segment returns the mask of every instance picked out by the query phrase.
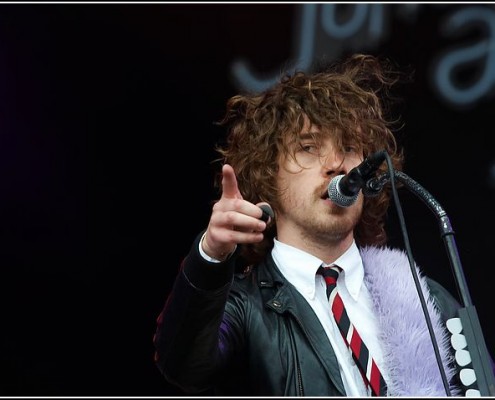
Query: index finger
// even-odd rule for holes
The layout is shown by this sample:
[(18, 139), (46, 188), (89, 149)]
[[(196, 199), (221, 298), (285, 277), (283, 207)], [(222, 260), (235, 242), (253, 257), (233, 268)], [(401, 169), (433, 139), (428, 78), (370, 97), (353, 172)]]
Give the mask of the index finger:
[(224, 164), (222, 168), (222, 197), (229, 198), (238, 198), (242, 199), (242, 196), (238, 188), (237, 181), (233, 168), (228, 164)]

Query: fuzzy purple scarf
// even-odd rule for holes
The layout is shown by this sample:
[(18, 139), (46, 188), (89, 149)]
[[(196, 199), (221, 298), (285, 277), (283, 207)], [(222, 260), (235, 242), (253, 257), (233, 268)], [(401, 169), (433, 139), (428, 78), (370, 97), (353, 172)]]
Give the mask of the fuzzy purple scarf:
[[(404, 252), (388, 248), (366, 247), (361, 250), (365, 273), (364, 281), (372, 297), (380, 328), (380, 339), (383, 345), (386, 368), (389, 373), (388, 396), (446, 396), (444, 387), (421, 304), (414, 282), (407, 256)], [(447, 379), (450, 383), (455, 372), (449, 350), (450, 335), (443, 327), (439, 313), (432, 301), (425, 279), (416, 265), (422, 289)], [(460, 396), (460, 389), (451, 384), (450, 389), (453, 396)]]

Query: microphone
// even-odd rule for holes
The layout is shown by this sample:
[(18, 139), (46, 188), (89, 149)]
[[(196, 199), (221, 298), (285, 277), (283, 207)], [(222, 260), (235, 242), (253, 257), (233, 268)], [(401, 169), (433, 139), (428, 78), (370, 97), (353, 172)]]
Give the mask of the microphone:
[(330, 199), (339, 206), (344, 207), (348, 207), (355, 203), (357, 199), (360, 190), (365, 186), (367, 181), (373, 176), (385, 159), (386, 155), (385, 149), (369, 155), (361, 164), (354, 168), (346, 175), (338, 175), (331, 180), (328, 187), (328, 194)]

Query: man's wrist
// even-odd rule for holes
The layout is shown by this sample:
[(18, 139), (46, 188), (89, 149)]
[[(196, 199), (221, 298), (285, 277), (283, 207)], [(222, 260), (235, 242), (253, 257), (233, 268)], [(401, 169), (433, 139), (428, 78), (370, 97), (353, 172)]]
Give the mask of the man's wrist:
[(236, 247), (234, 249), (231, 253), (227, 254), (225, 258), (221, 259), (221, 260), (210, 256), (205, 252), (202, 245), (206, 235), (206, 230), (205, 232), (202, 236), (199, 242), (199, 251), (202, 257), (209, 262), (218, 263), (222, 262), (229, 258), (235, 251)]

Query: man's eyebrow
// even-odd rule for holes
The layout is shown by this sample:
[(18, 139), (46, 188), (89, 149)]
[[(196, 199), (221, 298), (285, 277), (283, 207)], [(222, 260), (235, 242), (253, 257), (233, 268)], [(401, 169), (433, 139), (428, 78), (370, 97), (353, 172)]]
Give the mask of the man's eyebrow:
[(310, 139), (314, 139), (317, 135), (319, 133), (315, 132), (301, 132), (299, 136), (299, 139), (305, 140)]

